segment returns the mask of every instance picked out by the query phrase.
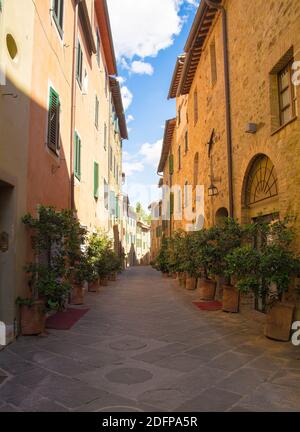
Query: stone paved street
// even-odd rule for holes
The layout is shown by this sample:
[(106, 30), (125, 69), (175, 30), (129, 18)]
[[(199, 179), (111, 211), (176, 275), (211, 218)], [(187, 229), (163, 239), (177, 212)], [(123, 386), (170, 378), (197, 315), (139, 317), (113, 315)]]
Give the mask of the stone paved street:
[(176, 281), (162, 278), (158, 272), (146, 267), (137, 267), (127, 271), (98, 294), (88, 294), (85, 301), (91, 309), (70, 331), (51, 331), (48, 337), (24, 337), (0, 352), (0, 411), (300, 411), (300, 350), (289, 343), (279, 343), (265, 339), (262, 332), (262, 316), (255, 312), (230, 315), (220, 312), (201, 312), (191, 302), (198, 297), (196, 292), (188, 292), (178, 287)]

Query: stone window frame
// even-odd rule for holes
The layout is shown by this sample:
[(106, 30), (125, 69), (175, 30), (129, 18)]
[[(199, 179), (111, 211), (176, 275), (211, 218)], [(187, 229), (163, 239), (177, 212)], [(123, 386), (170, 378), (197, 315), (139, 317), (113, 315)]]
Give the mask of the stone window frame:
[[(271, 125), (271, 135), (275, 134), (290, 123), (294, 121), (297, 117), (296, 104), (297, 99), (295, 90), (293, 86), (292, 79), (292, 64), (294, 60), (294, 50), (292, 46), (280, 59), (272, 69), (269, 74), (270, 94)], [(280, 94), (280, 90), (279, 75), (287, 68), (289, 68), (290, 91), (291, 93), (290, 100), (292, 112), (291, 117), (288, 121), (282, 123), (281, 110)]]

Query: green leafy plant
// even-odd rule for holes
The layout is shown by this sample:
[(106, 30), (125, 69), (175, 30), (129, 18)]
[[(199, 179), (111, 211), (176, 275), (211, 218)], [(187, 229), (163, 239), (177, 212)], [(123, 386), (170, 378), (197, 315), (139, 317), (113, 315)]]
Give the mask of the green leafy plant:
[(69, 210), (57, 210), (53, 207), (48, 207), (40, 206), (36, 218), (30, 214), (25, 215), (22, 219), (23, 223), (30, 229), (33, 254), (33, 261), (26, 266), (25, 270), (29, 277), (28, 281), (31, 295), (28, 299), (21, 299), (24, 301), (34, 301), (41, 298), (45, 301), (46, 307), (48, 309), (60, 310), (64, 308), (65, 302), (71, 287), (69, 280), (72, 272), (74, 279), (82, 274), (83, 256), (82, 247), (86, 233), (73, 213)]

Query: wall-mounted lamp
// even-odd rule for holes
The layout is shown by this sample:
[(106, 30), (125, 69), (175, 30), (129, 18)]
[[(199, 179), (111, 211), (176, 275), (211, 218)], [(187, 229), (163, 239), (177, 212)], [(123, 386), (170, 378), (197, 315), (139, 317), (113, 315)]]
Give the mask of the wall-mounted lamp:
[(253, 134), (255, 134), (257, 131), (257, 124), (255, 123), (248, 123), (246, 127), (246, 133)]
[(212, 183), (211, 184), (208, 189), (208, 193), (209, 197), (213, 197), (218, 195), (219, 192), (217, 187)]

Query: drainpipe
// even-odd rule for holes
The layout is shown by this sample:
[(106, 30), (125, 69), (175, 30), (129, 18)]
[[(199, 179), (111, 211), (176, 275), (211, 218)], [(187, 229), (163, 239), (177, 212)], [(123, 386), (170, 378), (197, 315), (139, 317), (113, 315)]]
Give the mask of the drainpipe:
[(208, 6), (208, 7), (217, 9), (221, 11), (222, 17), (223, 40), (224, 62), (225, 93), (226, 105), (226, 120), (227, 142), (228, 175), (229, 204), (229, 214), (232, 219), (234, 216), (234, 208), (233, 185), (233, 173), (232, 150), (232, 134), (231, 111), (230, 88), (229, 66), (228, 49), (228, 39), (227, 20), (227, 16), (225, 8), (220, 4), (216, 3), (212, 0), (204, 0)]
[(74, 28), (73, 35), (73, 55), (72, 74), (71, 105), (71, 117), (70, 140), (70, 167), (71, 179), (70, 183), (71, 187), (70, 196), (70, 206), (71, 210), (75, 210), (75, 204), (74, 189), (75, 185), (74, 162), (74, 138), (75, 128), (76, 106), (76, 84), (75, 69), (77, 53), (76, 49), (77, 43), (78, 14), (78, 5), (81, 0), (75, 0)]

